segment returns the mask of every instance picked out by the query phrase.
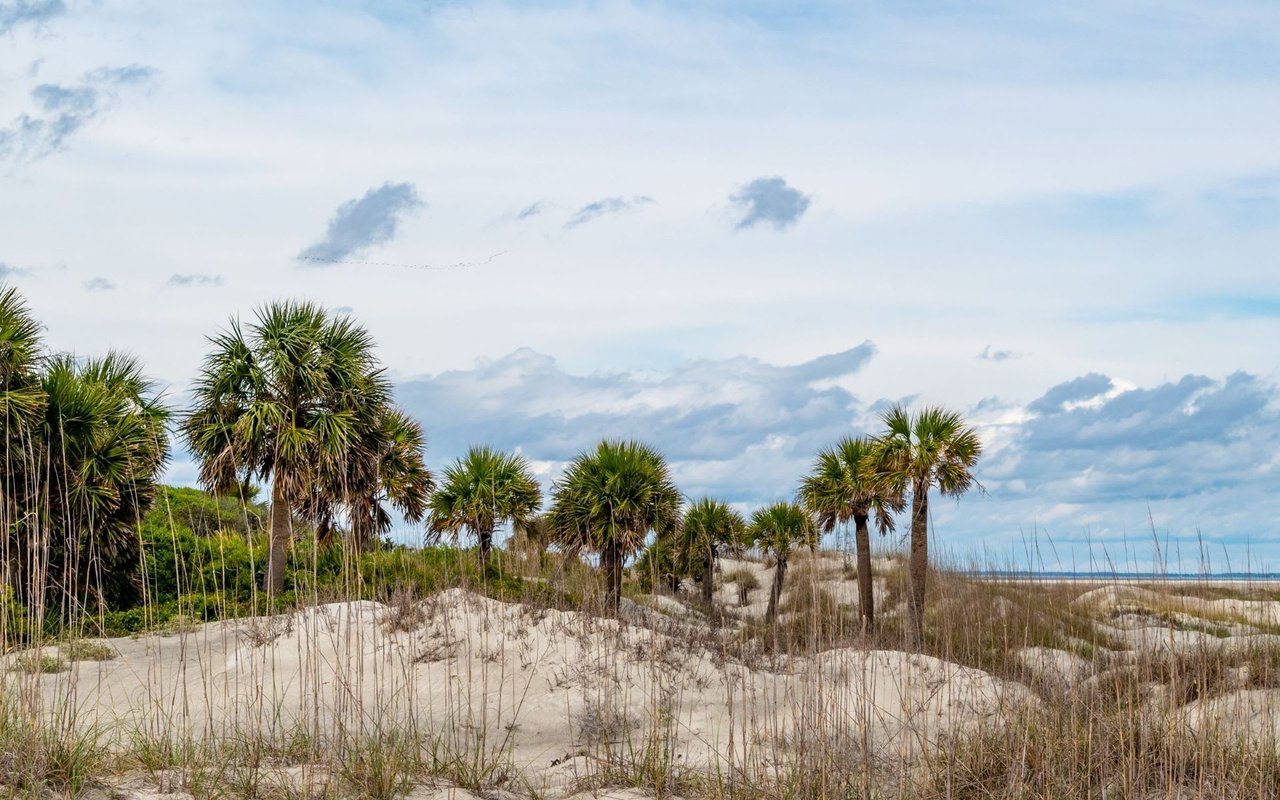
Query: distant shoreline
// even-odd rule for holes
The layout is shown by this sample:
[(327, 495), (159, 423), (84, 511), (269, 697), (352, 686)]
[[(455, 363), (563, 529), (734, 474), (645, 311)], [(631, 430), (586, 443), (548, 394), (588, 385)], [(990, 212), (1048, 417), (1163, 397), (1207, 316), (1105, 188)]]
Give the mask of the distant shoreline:
[(1037, 582), (1072, 582), (1089, 583), (1122, 581), (1129, 582), (1160, 583), (1171, 582), (1221, 584), (1258, 583), (1280, 583), (1280, 572), (1176, 573), (1105, 571), (1085, 572), (1063, 571), (1020, 571), (978, 570), (962, 572), (966, 576), (982, 580), (993, 580)]

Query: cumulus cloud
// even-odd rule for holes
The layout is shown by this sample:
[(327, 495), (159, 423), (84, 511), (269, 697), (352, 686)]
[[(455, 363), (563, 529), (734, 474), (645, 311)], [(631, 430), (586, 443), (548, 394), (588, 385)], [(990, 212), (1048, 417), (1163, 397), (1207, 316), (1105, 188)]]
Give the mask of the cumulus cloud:
[(574, 228), (591, 221), (603, 215), (625, 212), (654, 202), (650, 196), (636, 196), (628, 197), (615, 196), (601, 199), (586, 205), (581, 208), (571, 216), (564, 226), (566, 230)]
[(303, 250), (298, 256), (298, 260), (321, 263), (341, 261), (359, 254), (372, 247), (392, 241), (397, 234), (399, 225), (405, 216), (425, 205), (413, 183), (388, 183), (372, 188), (361, 197), (344, 203), (339, 207), (330, 221), (324, 238)]
[(733, 500), (765, 500), (790, 492), (795, 478), (817, 448), (874, 420), (874, 415), (847, 390), (830, 384), (834, 379), (856, 374), (874, 355), (875, 347), (868, 343), (797, 365), (779, 366), (744, 357), (692, 362), (661, 376), (614, 373), (575, 375), (564, 370), (552, 357), (526, 349), (462, 370), (406, 381), (397, 388), (401, 403), (428, 426), (436, 455), (445, 460), (463, 453), (470, 444), (485, 442), (511, 449), (519, 448), (531, 459), (560, 465), (604, 437), (638, 438), (660, 447), (672, 461), (686, 493), (715, 492)]
[(778, 230), (782, 230), (796, 223), (807, 210), (811, 202), (810, 196), (790, 187), (782, 177), (759, 177), (743, 186), (728, 199), (743, 214), (735, 227), (740, 230), (754, 227), (762, 223), (768, 223)]
[(113, 291), (118, 287), (115, 283), (103, 277), (94, 277), (83, 282), (82, 286), (87, 291), (92, 292), (109, 291)]
[[(956, 525), (975, 532), (1048, 523), (1062, 548), (1080, 547), (1077, 558), (1099, 558), (1101, 546), (1130, 548), (1106, 553), (1130, 561), (1137, 550), (1149, 554), (1153, 551), (1152, 521), (1175, 553), (1162, 553), (1187, 569), (1198, 569), (1202, 542), (1213, 548), (1218, 559), (1226, 546), (1242, 557), (1241, 544), (1264, 544), (1273, 533), (1271, 521), (1280, 515), (1280, 498), (1274, 490), (1280, 468), (1280, 391), (1257, 376), (1239, 371), (1219, 380), (1192, 374), (1159, 385), (1116, 391), (1109, 377), (1093, 373), (1056, 386), (1026, 408), (1035, 412), (1004, 426), (1004, 445), (991, 451), (981, 469), (991, 494), (977, 518)], [(1280, 557), (1280, 547), (1253, 549), (1253, 557)]]
[(13, 0), (13, 2), (0, 3), (0, 35), (4, 35), (20, 25), (28, 23), (37, 25), (48, 21), (65, 13), (67, 9), (64, 0)]
[(29, 269), (12, 265), (4, 262), (0, 262), (0, 279), (5, 279), (31, 273)]
[(223, 279), (221, 275), (211, 274), (174, 274), (166, 281), (165, 286), (182, 288), (202, 286), (207, 286), (215, 287), (223, 285)]
[[(1096, 405), (1078, 406), (1067, 410), (1062, 403), (1048, 406), (1034, 403), (1043, 413), (1027, 425), (1026, 443), (1029, 448), (1039, 450), (1111, 450), (1125, 448), (1153, 451), (1175, 448), (1188, 443), (1206, 441), (1222, 441), (1264, 412), (1269, 402), (1270, 390), (1255, 376), (1238, 371), (1219, 383), (1205, 376), (1187, 375), (1176, 381), (1148, 389), (1137, 388), (1122, 392)], [(1094, 382), (1091, 393), (1102, 386), (1101, 376), (1094, 375), (1083, 378)]]
[(72, 84), (43, 83), (37, 86), (29, 93), (35, 107), (34, 112), (21, 114), (7, 126), (0, 128), (0, 158), (17, 163), (34, 161), (64, 149), (69, 139), (91, 122), (115, 106), (121, 89), (145, 84), (153, 80), (157, 72), (152, 68), (140, 65), (122, 67), (104, 67), (85, 74), (80, 81)]
[(1061, 411), (1066, 404), (1084, 402), (1100, 396), (1110, 391), (1113, 387), (1113, 381), (1107, 376), (1096, 373), (1090, 373), (1051, 387), (1046, 393), (1028, 405), (1029, 410), (1039, 413), (1053, 413)]

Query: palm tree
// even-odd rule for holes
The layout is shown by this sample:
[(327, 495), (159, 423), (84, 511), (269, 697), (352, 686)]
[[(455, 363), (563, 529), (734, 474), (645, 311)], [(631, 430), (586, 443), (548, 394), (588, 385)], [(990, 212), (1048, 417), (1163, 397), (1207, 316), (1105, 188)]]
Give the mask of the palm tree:
[(0, 289), (0, 444), (4, 449), (0, 473), (0, 528), (3, 532), (5, 578), (23, 602), (34, 602), (37, 618), (43, 613), (43, 603), (56, 600), (58, 593), (77, 610), (90, 600), (99, 605), (136, 600), (137, 537), (134, 529), (155, 498), (158, 476), (168, 458), (167, 413), (137, 362), (116, 352), (99, 359), (78, 360), (66, 355), (46, 355), (40, 346), (39, 325), (20, 296), (12, 289)]
[(502, 524), (507, 522), (524, 531), (533, 525), (532, 521), (541, 504), (541, 488), (526, 459), (521, 455), (502, 452), (486, 446), (472, 448), (445, 471), (442, 485), (431, 498), (429, 505), (430, 517), (427, 536), (437, 538), (446, 533), (458, 537), (465, 529), (477, 539), (479, 563), (482, 571), (489, 565), (493, 533)]
[(801, 546), (812, 549), (817, 547), (819, 533), (813, 519), (800, 505), (787, 502), (778, 502), (759, 509), (752, 515), (749, 533), (756, 546), (775, 559), (775, 572), (766, 614), (766, 621), (771, 622), (775, 620), (790, 556), (794, 549)]
[(425, 436), (419, 423), (375, 395), (375, 400), (360, 414), (359, 435), (344, 458), (330, 464), (299, 507), (302, 515), (316, 525), (320, 541), (330, 540), (336, 530), (338, 516), (346, 515), (350, 528), (350, 544), (357, 550), (367, 550), (379, 535), (385, 534), (394, 523), (388, 504), (409, 523), (418, 523), (426, 516), (428, 500), (435, 487), (434, 477), (424, 463)]
[(651, 531), (660, 536), (670, 535), (678, 528), (680, 497), (664, 458), (654, 449), (637, 441), (601, 441), (594, 451), (579, 454), (555, 485), (555, 497), (549, 515), (549, 520), (559, 542), (570, 550), (585, 549), (599, 553), (606, 583), (606, 610), (616, 615), (620, 603), (623, 563), (626, 558), (640, 549)]
[[(0, 531), (14, 531), (19, 520), (25, 517), (22, 499), (33, 493), (29, 481), (39, 472), (32, 467), (39, 461), (35, 458), (35, 430), (43, 414), (47, 399), (40, 385), (40, 371), (43, 355), (40, 338), (40, 325), (15, 289), (0, 287), (0, 427), (0, 445), (4, 449), (0, 473)], [(4, 564), (12, 564), (19, 554), (6, 554)]]
[(40, 380), (46, 400), (40, 435), (44, 450), (40, 466), (46, 489), (42, 505), (44, 519), (54, 537), (49, 541), (49, 578), (67, 588), (78, 586), (95, 594), (98, 606), (133, 601), (139, 587), (132, 584), (139, 557), (136, 527), (158, 493), (158, 477), (168, 460), (167, 412), (134, 359), (114, 352), (102, 358), (79, 361), (66, 354), (49, 358)]
[(41, 355), (40, 326), (16, 289), (0, 287), (0, 420), (6, 433), (30, 426), (38, 416), (44, 404), (44, 398), (38, 386), (38, 375)]
[(661, 587), (673, 593), (679, 590), (682, 579), (689, 574), (688, 561), (685, 557), (684, 549), (679, 542), (674, 542), (674, 534), (665, 534), (655, 537), (640, 553), (634, 564), (635, 571), (638, 575), (641, 587), (648, 591), (658, 591)]
[(742, 515), (723, 502), (704, 497), (685, 510), (682, 526), (682, 543), (691, 564), (697, 570), (703, 602), (708, 608), (713, 603), (715, 560), (725, 552), (741, 548), (747, 527)]
[(982, 453), (982, 443), (975, 430), (967, 425), (959, 414), (936, 407), (925, 407), (913, 417), (898, 405), (881, 415), (887, 431), (874, 440), (867, 458), (864, 479), (875, 492), (904, 507), (907, 493), (911, 499), (908, 611), (908, 645), (915, 650), (922, 645), (926, 580), (928, 567), (928, 513), (929, 491), (935, 487), (945, 496), (959, 497), (976, 483), (972, 470)]
[[(376, 456), (357, 448), (378, 418), (374, 411), (390, 405), (390, 385), (374, 357), (371, 336), (346, 316), (330, 317), (320, 305), (286, 300), (260, 309), (246, 331), (237, 320), (210, 340), (213, 346), (194, 389), (194, 405), (183, 425), (183, 432), (200, 465), (200, 481), (208, 490), (223, 494), (240, 491), (254, 478), (272, 481), (270, 547), (262, 589), (272, 595), (283, 590), (286, 552), (291, 539), (295, 507), (302, 507), (318, 488), (328, 492), (327, 478), (353, 468), (352, 460), (368, 465)], [(327, 500), (338, 504), (350, 498), (330, 495)]]
[(810, 474), (804, 478), (799, 494), (801, 501), (814, 517), (822, 533), (829, 533), (838, 525), (854, 522), (860, 606), (865, 632), (873, 632), (875, 623), (873, 587), (871, 572), (871, 550), (868, 523), (873, 513), (881, 535), (894, 530), (892, 513), (902, 509), (896, 494), (892, 496), (875, 490), (865, 476), (868, 458), (872, 445), (869, 439), (846, 437), (834, 446), (819, 451)]

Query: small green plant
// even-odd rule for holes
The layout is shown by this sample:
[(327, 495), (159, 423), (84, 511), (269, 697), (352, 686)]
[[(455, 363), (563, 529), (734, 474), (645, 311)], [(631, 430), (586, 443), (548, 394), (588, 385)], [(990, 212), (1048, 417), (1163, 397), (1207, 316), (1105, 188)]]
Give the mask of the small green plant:
[(9, 671), (30, 674), (60, 673), (68, 670), (68, 664), (61, 657), (45, 654), (38, 654), (33, 652), (23, 654), (16, 658)]
[(13, 695), (5, 694), (0, 697), (0, 797), (45, 797), (50, 796), (77, 797), (101, 772), (104, 752), (96, 729), (42, 723), (28, 715)]
[(161, 629), (161, 633), (167, 636), (192, 632), (199, 624), (197, 620), (186, 614), (175, 614), (166, 621)]
[(749, 590), (754, 590), (760, 588), (760, 582), (755, 572), (748, 568), (743, 567), (728, 571), (723, 575), (722, 580), (725, 583), (730, 583), (745, 587)]
[(410, 737), (398, 734), (374, 734), (364, 740), (355, 742), (343, 753), (338, 771), (342, 782), (353, 795), (374, 800), (394, 800), (408, 793), (417, 774), (423, 771), (419, 745)]
[(63, 656), (68, 662), (83, 661), (105, 661), (114, 659), (118, 654), (115, 649), (103, 642), (90, 640), (73, 640), (62, 644), (59, 648)]

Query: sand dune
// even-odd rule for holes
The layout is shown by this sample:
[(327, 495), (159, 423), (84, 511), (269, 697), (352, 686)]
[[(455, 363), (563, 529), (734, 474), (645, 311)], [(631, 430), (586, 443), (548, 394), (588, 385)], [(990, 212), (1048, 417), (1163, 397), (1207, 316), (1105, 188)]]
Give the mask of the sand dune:
[(51, 712), (70, 699), (80, 723), (121, 734), (151, 730), (195, 737), (232, 736), (248, 731), (334, 730), (336, 726), (369, 732), (414, 726), (447, 748), (482, 750), (540, 788), (569, 790), (614, 748), (633, 748), (666, 735), (687, 766), (723, 770), (770, 770), (812, 737), (844, 737), (885, 761), (907, 761), (945, 735), (1002, 718), (1013, 706), (1034, 702), (1030, 691), (980, 672), (924, 656), (888, 651), (834, 650), (809, 658), (785, 658), (748, 664), (728, 656), (711, 635), (700, 639), (583, 615), (507, 604), (453, 589), (412, 607), (391, 608), (371, 601), (325, 605), (280, 617), (207, 624), (179, 634), (110, 640), (120, 657), (105, 662), (78, 662), (71, 672), (34, 677)]

